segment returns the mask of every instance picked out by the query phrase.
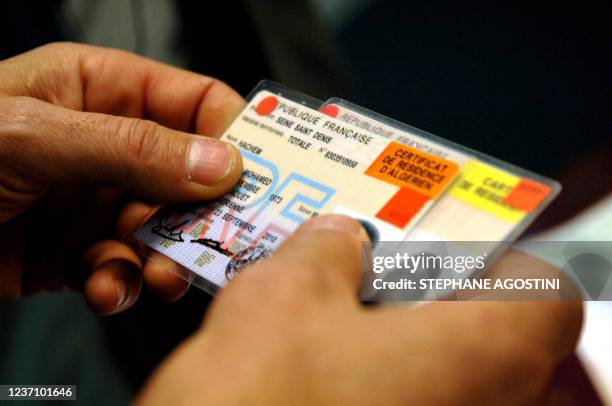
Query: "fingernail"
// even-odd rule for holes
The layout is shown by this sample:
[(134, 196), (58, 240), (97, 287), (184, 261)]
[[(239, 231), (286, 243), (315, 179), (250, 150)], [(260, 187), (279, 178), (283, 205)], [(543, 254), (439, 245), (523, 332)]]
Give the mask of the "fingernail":
[(329, 229), (342, 232), (348, 234), (359, 236), (361, 240), (367, 241), (370, 238), (360, 223), (350, 217), (343, 215), (323, 215), (311, 219), (302, 224), (301, 228), (306, 230), (325, 229)]
[(127, 287), (124, 282), (120, 281), (115, 281), (115, 286), (117, 294), (117, 300), (116, 309), (118, 309), (127, 301), (128, 297), (128, 292)]
[(191, 181), (204, 185), (210, 186), (214, 185), (223, 179), (230, 171), (234, 164), (234, 155), (230, 145), (223, 142), (211, 139), (203, 138), (193, 141), (190, 145), (188, 155), (188, 174)]

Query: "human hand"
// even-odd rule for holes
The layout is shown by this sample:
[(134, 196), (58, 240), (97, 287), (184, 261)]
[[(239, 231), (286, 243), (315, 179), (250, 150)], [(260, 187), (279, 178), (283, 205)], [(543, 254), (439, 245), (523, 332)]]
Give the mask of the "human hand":
[[(83, 290), (92, 309), (102, 314), (111, 314), (125, 309), (136, 301), (141, 290), (143, 265), (137, 255), (123, 241), (154, 210), (150, 204), (130, 199), (131, 195), (156, 201), (199, 201), (221, 196), (237, 182), (242, 172), (241, 157), (234, 146), (215, 140), (244, 106), (244, 100), (228, 86), (214, 79), (161, 64), (126, 52), (76, 44), (62, 43), (47, 45), (0, 63), (0, 299), (14, 298), (42, 290), (57, 290), (68, 286)], [(157, 262), (145, 267), (144, 278), (149, 286), (164, 299), (172, 300), (184, 293), (188, 285)]]
[[(200, 330), (175, 350), (154, 374), (140, 395), (139, 404), (307, 405), (504, 404), (536, 404), (546, 399), (549, 380), (556, 365), (575, 348), (581, 325), (581, 302), (484, 302), (437, 302), (414, 308), (400, 305), (363, 307), (358, 300), (360, 264), (360, 241), (368, 239), (359, 224), (345, 217), (322, 216), (305, 223), (268, 259), (245, 269), (223, 289), (210, 309)], [(511, 252), (499, 261), (495, 271), (499, 276), (505, 273), (499, 268), (530, 264), (542, 271), (556, 271), (552, 266), (519, 252)]]

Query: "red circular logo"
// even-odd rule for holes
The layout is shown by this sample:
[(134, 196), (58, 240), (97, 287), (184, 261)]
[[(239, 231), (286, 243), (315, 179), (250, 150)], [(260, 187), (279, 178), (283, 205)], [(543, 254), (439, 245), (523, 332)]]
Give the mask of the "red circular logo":
[(320, 109), (320, 112), (334, 118), (336, 118), (339, 112), (339, 109), (337, 105), (330, 104), (325, 106)]
[(278, 104), (278, 101), (276, 97), (272, 96), (268, 96), (260, 101), (257, 106), (256, 109), (256, 113), (260, 115), (268, 115), (272, 113), (276, 108)]

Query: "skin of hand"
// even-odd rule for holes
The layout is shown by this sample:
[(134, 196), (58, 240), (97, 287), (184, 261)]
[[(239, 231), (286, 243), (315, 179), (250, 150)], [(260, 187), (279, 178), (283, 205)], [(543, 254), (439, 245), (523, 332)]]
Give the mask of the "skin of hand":
[[(551, 379), (556, 365), (574, 350), (581, 328), (582, 310), (580, 301), (510, 301), (436, 302), (414, 307), (400, 305), (363, 307), (358, 300), (360, 273), (360, 243), (368, 238), (358, 223), (343, 216), (322, 216), (305, 223), (268, 259), (245, 269), (223, 289), (209, 310), (201, 328), (173, 352), (152, 376), (136, 402), (141, 405), (191, 404), (232, 405), (368, 405), (546, 404), (552, 386)], [(520, 268), (558, 271), (550, 265), (520, 252), (511, 252), (498, 261), (494, 271), (499, 275)]]
[(145, 200), (135, 200), (132, 196), (158, 202), (202, 201), (223, 195), (238, 181), (242, 172), (242, 161), (235, 147), (216, 140), (244, 106), (244, 100), (232, 89), (218, 80), (168, 66), (122, 51), (68, 43), (46, 45), (0, 63), (0, 299), (11, 299), (43, 290), (58, 290), (70, 287), (82, 290), (90, 307), (100, 314), (111, 314), (126, 309), (138, 299), (143, 279), (152, 290), (166, 300), (178, 299), (189, 285), (168, 271), (171, 266), (158, 259), (144, 264), (125, 241), (155, 208)]
[[(169, 271), (173, 264), (153, 255), (145, 265), (124, 241), (155, 209), (145, 201), (134, 200), (131, 195), (155, 201), (199, 201), (219, 197), (233, 186), (242, 172), (240, 156), (233, 147), (215, 141), (245, 104), (235, 92), (219, 81), (170, 67), (124, 52), (74, 44), (51, 44), (0, 63), (0, 300), (44, 290), (57, 290), (68, 286), (82, 289), (91, 308), (104, 315), (124, 310), (137, 300), (143, 278), (150, 288), (168, 301), (178, 298), (189, 286)], [(153, 376), (139, 397), (140, 404), (305, 404), (535, 404), (546, 398), (549, 379), (556, 364), (574, 349), (581, 325), (581, 305), (577, 302), (438, 302), (415, 308), (400, 306), (362, 307), (357, 299), (360, 242), (368, 238), (360, 226), (346, 217), (322, 216), (304, 224), (270, 259), (246, 269), (218, 296), (201, 329), (174, 351)], [(498, 265), (537, 262), (513, 252)]]

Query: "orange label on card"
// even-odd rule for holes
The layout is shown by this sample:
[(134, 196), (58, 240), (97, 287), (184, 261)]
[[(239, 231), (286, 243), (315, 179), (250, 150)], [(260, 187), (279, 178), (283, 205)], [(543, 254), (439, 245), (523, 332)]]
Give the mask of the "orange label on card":
[(391, 142), (364, 173), (370, 176), (401, 187), (409, 188), (432, 198), (439, 196), (458, 174), (460, 167), (457, 163), (444, 159), (396, 142)]
[(376, 217), (387, 222), (395, 225), (400, 228), (404, 228), (409, 223), (411, 219), (415, 217), (423, 207), (430, 199), (429, 197), (420, 193), (407, 188), (401, 188), (385, 205), (377, 214)]
[(527, 179), (521, 179), (519, 182), (504, 199), (503, 203), (512, 207), (528, 212), (530, 212), (537, 208), (540, 204), (549, 194), (551, 190), (549, 186)]

